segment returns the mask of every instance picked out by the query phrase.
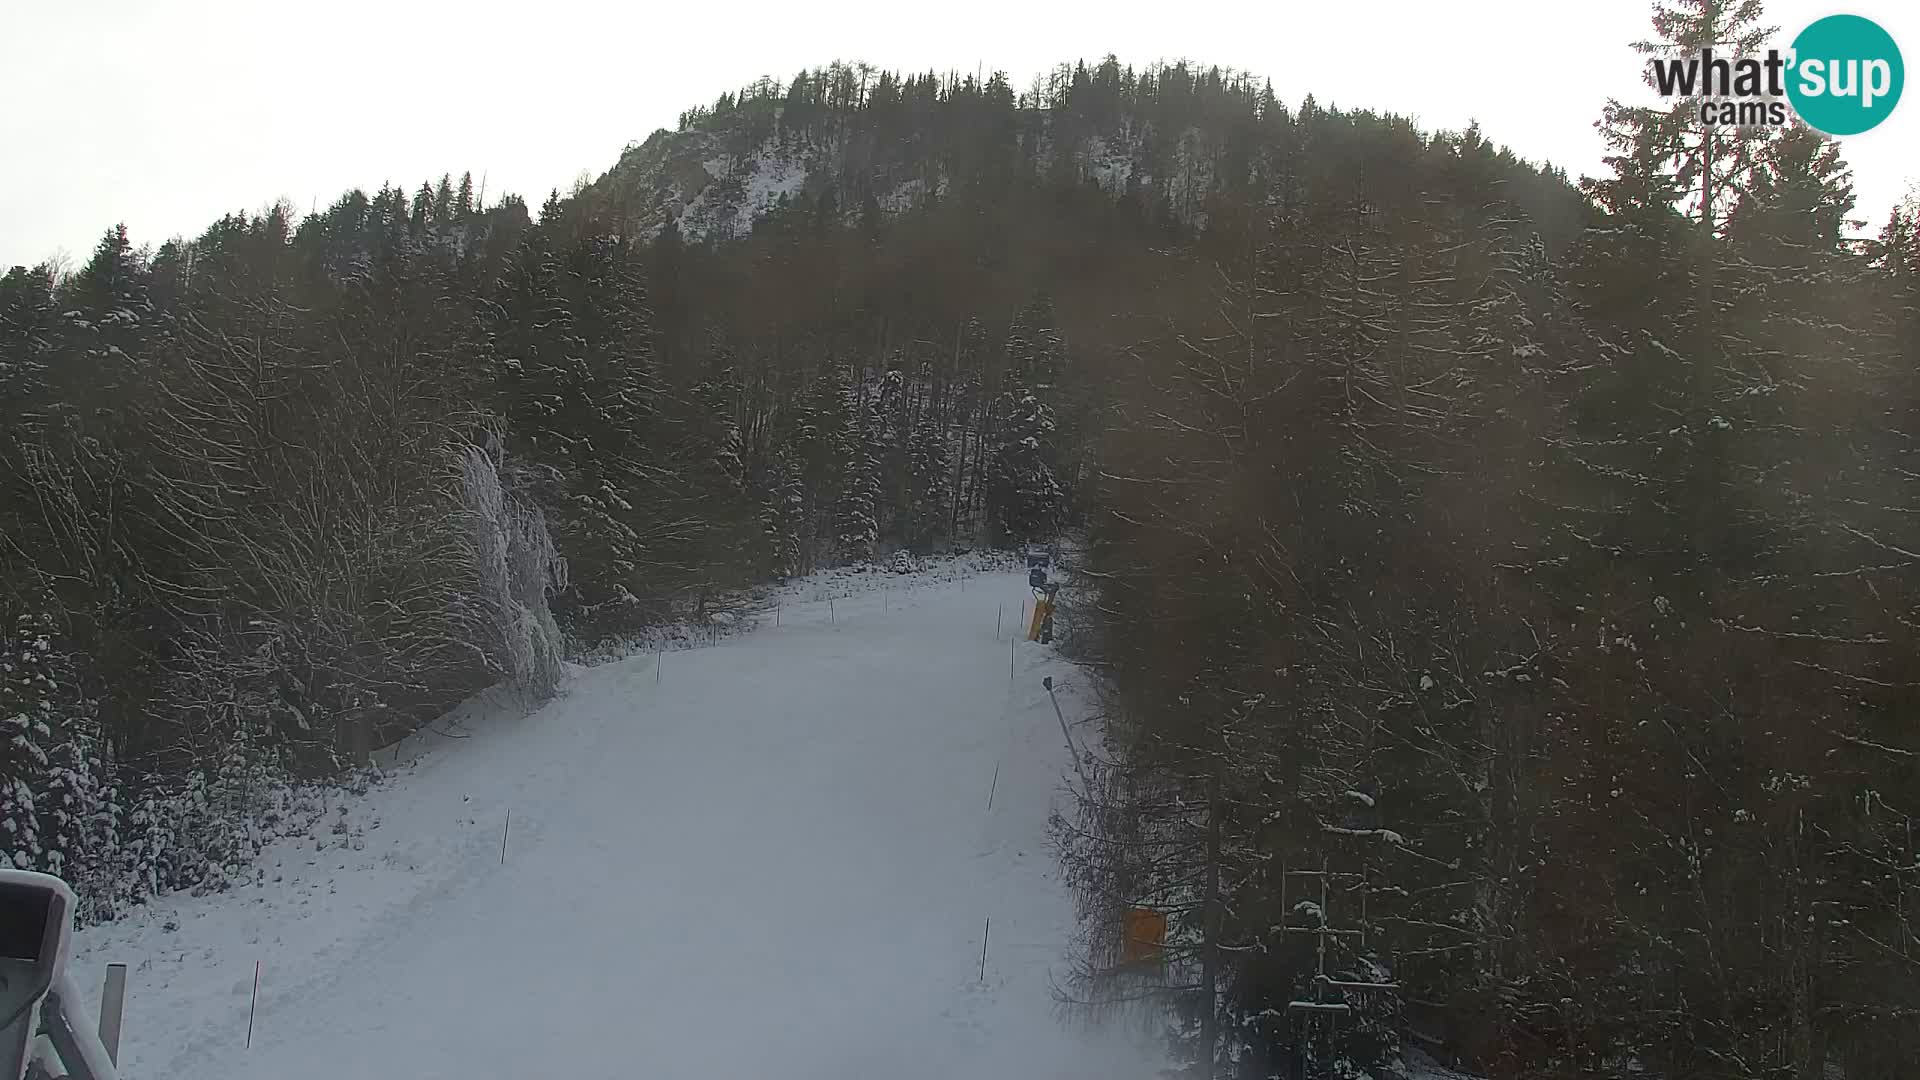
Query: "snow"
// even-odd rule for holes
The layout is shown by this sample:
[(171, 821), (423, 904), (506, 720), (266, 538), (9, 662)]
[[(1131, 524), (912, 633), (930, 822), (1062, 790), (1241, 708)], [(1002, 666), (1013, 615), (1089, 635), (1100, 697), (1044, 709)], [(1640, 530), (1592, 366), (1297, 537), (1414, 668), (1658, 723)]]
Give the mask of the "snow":
[[(782, 196), (793, 197), (804, 192), (811, 171), (805, 158), (783, 147), (777, 136), (771, 136), (745, 155), (707, 156), (699, 162), (700, 171), (707, 179), (685, 195), (685, 201), (674, 216), (683, 235), (691, 240), (732, 238), (750, 233), (756, 221), (770, 211)], [(730, 178), (736, 183), (722, 183)]]
[(1396, 831), (1384, 828), (1358, 829), (1323, 824), (1322, 831), (1333, 834), (1357, 837), (1374, 837), (1391, 844), (1405, 846), (1404, 836)]
[[(388, 780), (327, 813), (312, 833), (269, 848), (257, 883), (213, 897), (169, 896), (118, 922), (76, 934), (75, 975), (95, 993), (107, 962), (130, 964), (121, 1071), (130, 1078), (573, 1077), (1148, 1078), (1162, 1061), (1149, 1035), (1131, 1028), (1066, 1029), (1055, 1020), (1050, 973), (1064, 970), (1073, 912), (1044, 835), (1069, 760), (1040, 680), (1050, 674), (1065, 706), (1085, 716), (1091, 696), (1081, 673), (1036, 644), (1013, 644), (994, 625), (1030, 595), (1019, 572), (966, 573), (949, 563), (908, 574), (842, 574), (801, 580), (762, 596), (742, 620), (756, 624), (699, 647), (574, 669), (565, 697), (530, 713), (507, 691), (485, 693), (384, 757)], [(261, 971), (251, 1046), (245, 1045), (255, 962)], [(991, 919), (983, 980), (981, 933)]]
[(926, 185), (924, 179), (914, 178), (899, 184), (890, 190), (876, 196), (876, 200), (885, 213), (903, 213), (920, 204), (925, 198)]
[(780, 197), (797, 195), (803, 190), (809, 174), (803, 162), (788, 155), (764, 153), (758, 159), (758, 166), (747, 183), (743, 208), (756, 218), (770, 209)]
[(1401, 1063), (1387, 1068), (1385, 1075), (1405, 1078), (1409, 1080), (1479, 1080), (1469, 1074), (1450, 1069), (1433, 1060), (1429, 1055), (1417, 1049), (1410, 1049)]
[(1123, 138), (1118, 146), (1110, 147), (1104, 137), (1094, 136), (1086, 140), (1085, 159), (1089, 163), (1088, 174), (1102, 190), (1110, 194), (1117, 194), (1124, 191), (1134, 168), (1133, 153)]

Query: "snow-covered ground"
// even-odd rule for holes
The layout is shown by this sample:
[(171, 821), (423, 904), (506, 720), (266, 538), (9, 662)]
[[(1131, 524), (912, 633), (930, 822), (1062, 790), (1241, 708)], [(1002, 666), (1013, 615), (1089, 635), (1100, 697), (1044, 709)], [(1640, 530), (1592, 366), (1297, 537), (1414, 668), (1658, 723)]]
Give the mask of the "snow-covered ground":
[[(1073, 913), (1045, 840), (1047, 816), (1069, 762), (1040, 678), (1052, 674), (1066, 707), (1079, 709), (1083, 677), (1044, 648), (1011, 639), (1028, 593), (1022, 573), (965, 573), (952, 563), (911, 574), (811, 578), (772, 592), (750, 616), (757, 628), (697, 647), (577, 669), (566, 696), (534, 712), (485, 695), (402, 747), (387, 782), (335, 809), (311, 837), (269, 850), (261, 883), (211, 898), (173, 897), (78, 937), (77, 971), (92, 984), (110, 960), (131, 965), (121, 1062), (133, 1080), (392, 1077), (743, 1078), (969, 1078), (1145, 1080), (1158, 1070), (1152, 1035), (1129, 1029), (1070, 1030), (1056, 1020), (1049, 973), (1062, 969)], [(246, 1046), (256, 963), (259, 1005)]]

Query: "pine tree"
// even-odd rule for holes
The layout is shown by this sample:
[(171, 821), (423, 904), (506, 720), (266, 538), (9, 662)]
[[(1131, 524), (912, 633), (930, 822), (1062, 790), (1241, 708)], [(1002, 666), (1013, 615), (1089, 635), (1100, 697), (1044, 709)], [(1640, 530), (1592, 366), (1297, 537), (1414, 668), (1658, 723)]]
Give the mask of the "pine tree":
[(1755, 146), (1749, 179), (1728, 211), (1726, 226), (1728, 238), (1749, 259), (1766, 268), (1782, 272), (1811, 270), (1814, 262), (1838, 256), (1854, 200), (1848, 168), (1841, 157), (1839, 144), (1800, 122), (1782, 128)]
[[(1713, 308), (1717, 277), (1712, 241), (1719, 233), (1726, 209), (1752, 169), (1753, 141), (1763, 137), (1766, 129), (1702, 123), (1700, 109), (1704, 96), (1676, 96), (1662, 109), (1628, 107), (1610, 100), (1600, 128), (1612, 151), (1610, 165), (1623, 159), (1635, 163), (1629, 172), (1650, 188), (1645, 197), (1681, 201), (1690, 211), (1697, 227), (1694, 320), (1698, 368), (1713, 362), (1705, 353), (1716, 330)], [(1635, 50), (1653, 60), (1697, 58), (1707, 46), (1728, 57), (1754, 55), (1776, 29), (1761, 24), (1762, 0), (1655, 0), (1652, 19), (1655, 38), (1635, 43)], [(1642, 76), (1650, 88), (1658, 86), (1652, 62)]]
[(729, 357), (721, 353), (706, 377), (692, 387), (681, 404), (672, 454), (680, 464), (679, 479), (683, 496), (699, 506), (707, 527), (697, 548), (684, 553), (683, 559), (703, 588), (710, 587), (711, 579), (763, 563), (767, 553), (757, 550), (762, 530), (748, 489), (742, 430), (735, 410), (742, 394)]
[(882, 536), (903, 536), (911, 527), (911, 490), (912, 478), (910, 456), (911, 429), (916, 395), (906, 376), (904, 357), (894, 354), (873, 388), (873, 413), (877, 425), (871, 436), (881, 498), (875, 508), (877, 529)]
[(806, 488), (796, 456), (789, 446), (781, 446), (772, 453), (757, 487), (761, 534), (758, 545), (766, 572), (781, 580), (808, 571), (806, 560), (808, 529)]
[[(119, 856), (118, 816), (107, 753), (97, 719), (88, 703), (68, 692), (48, 753), (44, 789), (37, 801), (48, 871), (65, 879), (85, 901), (79, 914), (84, 923), (109, 918), (117, 911), (114, 860)], [(65, 679), (73, 679), (72, 662), (65, 657)]]
[(572, 250), (558, 250), (549, 231), (540, 228), (517, 255), (515, 268), (504, 284), (488, 347), (497, 371), (496, 391), (518, 454), (549, 472), (530, 487), (552, 513), (556, 532), (575, 564), (573, 590), (559, 608), (562, 619), (587, 620), (602, 631), (641, 614), (619, 606), (647, 590), (642, 567), (658, 498), (647, 489), (647, 445), (659, 408), (659, 391), (652, 368), (646, 300), (639, 280), (636, 252), (611, 238), (598, 238)]
[(802, 554), (801, 565), (809, 570), (818, 567), (826, 553), (821, 550), (822, 539), (831, 544), (838, 540), (837, 511), (846, 480), (844, 470), (849, 434), (848, 397), (851, 389), (840, 366), (829, 363), (808, 382), (804, 396), (793, 411), (789, 442), (804, 494), (799, 533)]
[(543, 231), (523, 248), (509, 273), (499, 315), (492, 329), (490, 350), (497, 368), (503, 410), (514, 431), (522, 432), (537, 458), (572, 468), (583, 464), (586, 453), (580, 424), (588, 345), (576, 329), (562, 257)]
[(433, 192), (433, 200), (429, 215), (431, 223), (437, 231), (444, 233), (457, 223), (454, 214), (454, 195), (450, 174), (443, 174)]
[(430, 182), (424, 180), (412, 200), (410, 223), (410, 232), (417, 243), (422, 243), (436, 224), (431, 215), (434, 199), (434, 191)]
[(879, 539), (880, 468), (876, 450), (884, 425), (876, 398), (867, 388), (844, 376), (840, 382), (844, 410), (848, 419), (835, 448), (839, 477), (839, 494), (834, 508), (833, 531), (837, 552), (842, 563), (874, 559)]
[[(132, 395), (143, 366), (151, 361), (150, 347), (158, 330), (155, 310), (149, 295), (149, 270), (140, 252), (133, 248), (124, 224), (108, 231), (85, 266), (75, 276), (70, 289), (76, 313), (70, 317), (69, 328), (74, 344), (86, 359), (69, 377), (87, 380), (83, 384), (92, 394)], [(78, 386), (66, 386), (68, 400), (79, 400)]]
[(31, 270), (16, 266), (0, 278), (0, 429), (15, 437), (45, 421), (43, 412), (52, 402), (48, 397), (49, 367), (56, 350), (58, 325), (54, 304), (53, 274), (44, 265)]
[(907, 524), (903, 531), (906, 542), (915, 552), (930, 552), (948, 529), (953, 474), (949, 458), (949, 435), (940, 417), (932, 409), (923, 409), (915, 416), (909, 437), (908, 498)]
[(1063, 512), (1064, 494), (1055, 474), (1054, 453), (1055, 426), (1051, 409), (1022, 384), (1012, 381), (1000, 396), (995, 409), (1000, 421), (996, 431), (997, 443), (987, 464), (986, 481), (987, 508), (994, 525), (997, 542), (1003, 546), (1050, 537)]
[(1043, 397), (1049, 398), (1059, 390), (1066, 362), (1066, 348), (1055, 325), (1056, 319), (1051, 298), (1042, 293), (1033, 299), (1016, 317), (1010, 329), (1006, 350), (1008, 371), (1014, 379)]
[[(60, 689), (48, 622), (44, 615), (21, 611), (7, 620), (5, 639), (0, 640), (0, 743), (7, 751), (0, 759), (0, 860), (17, 869), (46, 870), (50, 864), (42, 830), (41, 796), (49, 763), (46, 748), (55, 736), (51, 724), (56, 718), (56, 702)], [(0, 608), (0, 617), (8, 614), (7, 608)]]

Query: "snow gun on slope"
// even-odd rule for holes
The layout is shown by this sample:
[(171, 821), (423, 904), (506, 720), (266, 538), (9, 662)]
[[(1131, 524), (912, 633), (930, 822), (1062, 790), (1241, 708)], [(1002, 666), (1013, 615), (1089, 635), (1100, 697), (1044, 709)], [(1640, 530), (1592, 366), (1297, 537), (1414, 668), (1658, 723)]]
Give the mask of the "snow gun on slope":
[(1029, 583), (1035, 594), (1035, 602), (1027, 639), (1045, 644), (1051, 641), (1054, 610), (1059, 584), (1049, 580), (1048, 570), (1052, 563), (1051, 554), (1046, 548), (1030, 547), (1027, 551), (1027, 560), (1029, 568)]
[(67, 970), (76, 902), (72, 890), (58, 877), (26, 871), (0, 869), (0, 1080), (20, 1080), (32, 1064), (36, 1075), (64, 1075), (75, 1080), (118, 1080), (117, 1068), (99, 1034), (78, 1022), (83, 997)]

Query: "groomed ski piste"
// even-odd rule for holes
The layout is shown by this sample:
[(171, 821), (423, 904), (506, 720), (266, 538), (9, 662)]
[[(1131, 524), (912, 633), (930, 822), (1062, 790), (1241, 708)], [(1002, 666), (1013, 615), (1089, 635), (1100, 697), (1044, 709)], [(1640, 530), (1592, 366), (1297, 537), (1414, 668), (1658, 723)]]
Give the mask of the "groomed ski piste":
[(1156, 1031), (1136, 1022), (1089, 1028), (1062, 1020), (1053, 991), (1064, 971), (1075, 917), (1045, 833), (1072, 761), (1041, 680), (1050, 675), (1070, 723), (1091, 712), (1085, 674), (1020, 633), (1019, 613), (1032, 598), (1023, 574), (956, 561), (909, 574), (830, 574), (789, 583), (713, 642), (574, 669), (564, 696), (530, 712), (497, 694), (482, 695), (389, 754), (386, 781), (329, 809), (310, 835), (276, 842), (259, 864), (260, 881), (211, 896), (174, 895), (77, 936), (76, 975), (94, 988), (109, 961), (129, 964), (121, 1072), (134, 1080), (429, 1078), (1144, 1080), (1164, 1067)]

